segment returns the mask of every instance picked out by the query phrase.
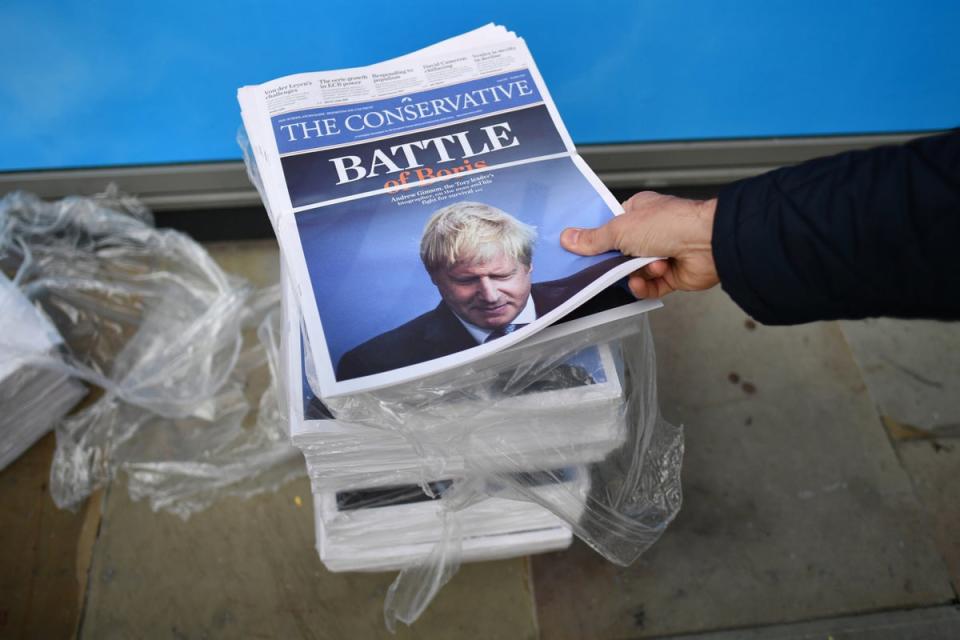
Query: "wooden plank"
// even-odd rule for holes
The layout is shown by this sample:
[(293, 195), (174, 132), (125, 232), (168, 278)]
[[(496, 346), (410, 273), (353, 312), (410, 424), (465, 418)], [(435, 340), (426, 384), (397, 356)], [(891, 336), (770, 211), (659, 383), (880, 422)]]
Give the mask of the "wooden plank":
[[(164, 513), (152, 513), (145, 503), (132, 503), (121, 483), (115, 484), (109, 493), (93, 564), (82, 638), (172, 637), (177, 638), (391, 638), (383, 623), (383, 601), (394, 574), (336, 574), (325, 571), (315, 551), (309, 483), (302, 478), (273, 493), (245, 500), (230, 497), (185, 521)], [(465, 565), (413, 628), (400, 628), (397, 638), (447, 638), (459, 635), (488, 638), (536, 638), (537, 630), (527, 564), (523, 558), (503, 561)]]
[(66, 638), (75, 637), (86, 583), (86, 571), (99, 520), (99, 493), (75, 513), (58, 509), (50, 497), (48, 488), (49, 472), (56, 439), (49, 433), (0, 474), (0, 573), (0, 638)]

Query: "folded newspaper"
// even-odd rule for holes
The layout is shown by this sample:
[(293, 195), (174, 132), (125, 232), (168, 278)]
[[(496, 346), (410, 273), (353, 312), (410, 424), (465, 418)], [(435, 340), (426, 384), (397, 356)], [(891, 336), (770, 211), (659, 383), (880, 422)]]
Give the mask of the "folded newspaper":
[(610, 253), (592, 257), (576, 256), (560, 248), (559, 235), (565, 227), (596, 227), (623, 210), (578, 154), (523, 40), (500, 26), (490, 25), (393, 60), (361, 68), (294, 75), (238, 90), (252, 157), (249, 164), (274, 227), (300, 306), (319, 396), (329, 398), (376, 390), (443, 372), (506, 349), (564, 317), (594, 317), (596, 312), (632, 303), (632, 296), (616, 282), (650, 261)]
[[(435, 496), (425, 495), (418, 484), (356, 491), (327, 492), (314, 495), (317, 548), (323, 562), (332, 571), (380, 571), (401, 569), (426, 556), (443, 537), (443, 522), (438, 496), (456, 481), (444, 480), (430, 483)], [(572, 533), (565, 521), (538, 504), (501, 497), (496, 487), (490, 487), (488, 496), (464, 508), (459, 514), (458, 523), (464, 534), (461, 543), (461, 561), (487, 560), (564, 549), (572, 541)], [(565, 503), (572, 514), (582, 513), (589, 488), (589, 480), (583, 468), (570, 467), (544, 473), (535, 471), (518, 475), (517, 481), (530, 486), (530, 490), (546, 500)]]

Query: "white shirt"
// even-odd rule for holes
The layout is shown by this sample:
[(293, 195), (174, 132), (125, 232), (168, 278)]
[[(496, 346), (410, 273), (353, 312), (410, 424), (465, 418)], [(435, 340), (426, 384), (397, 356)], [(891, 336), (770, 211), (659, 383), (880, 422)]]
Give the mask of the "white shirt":
[[(529, 295), (526, 303), (518, 316), (511, 321), (510, 324), (528, 324), (537, 319), (535, 307), (531, 294)], [(487, 337), (495, 330), (481, 328), (473, 324), (462, 319), (458, 315), (454, 314), (464, 327), (474, 338), (478, 344), (483, 344)]]

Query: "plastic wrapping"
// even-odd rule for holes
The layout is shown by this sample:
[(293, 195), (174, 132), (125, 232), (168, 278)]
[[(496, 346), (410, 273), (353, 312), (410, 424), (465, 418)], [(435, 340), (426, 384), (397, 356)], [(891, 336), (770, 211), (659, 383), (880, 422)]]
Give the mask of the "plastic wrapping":
[[(346, 570), (380, 571), (401, 569), (425, 554), (444, 537), (442, 517), (444, 508), (439, 496), (447, 493), (455, 483), (453, 479), (430, 483), (433, 497), (426, 495), (417, 484), (370, 490), (327, 492), (318, 495), (315, 504), (319, 552), (328, 568), (335, 571)], [(571, 541), (571, 532), (557, 516), (533, 503), (497, 497), (498, 487), (476, 488), (477, 502), (457, 514), (456, 521), (464, 534), (468, 559), (492, 559), (500, 557), (506, 548), (516, 555), (515, 545), (523, 543), (525, 552), (547, 551), (566, 547)], [(569, 500), (573, 509), (582, 504), (589, 487), (589, 479), (581, 467), (556, 471), (567, 479), (561, 486), (555, 483), (553, 474), (544, 474), (543, 483), (532, 486), (531, 490), (547, 500)]]
[[(376, 428), (359, 422), (334, 421), (314, 397), (304, 409), (306, 419), (298, 421), (293, 431), (293, 441), (304, 453), (316, 488), (333, 484), (339, 487), (371, 486), (422, 481), (425, 471), (430, 477), (459, 476), (467, 471), (470, 459), (490, 455), (484, 466), (495, 466), (503, 453), (504, 443), (509, 443), (512, 467), (527, 469), (547, 469), (565, 466), (574, 454), (580, 463), (598, 462), (624, 441), (626, 426), (620, 415), (621, 382), (617, 372), (622, 356), (605, 344), (584, 348), (555, 366), (523, 378), (514, 378), (517, 372), (473, 386), (473, 395), (461, 391), (451, 398), (448, 418), (436, 413), (441, 408), (433, 405), (423, 414), (408, 412), (416, 418), (416, 436), (409, 437), (404, 424)], [(471, 442), (456, 442), (466, 436)]]
[[(85, 381), (99, 390), (96, 400), (62, 422), (57, 431), (57, 449), (51, 472), (51, 493), (58, 506), (74, 506), (121, 469), (129, 473), (131, 495), (185, 516), (225, 493), (246, 494), (259, 491), (300, 471), (296, 452), (286, 440), (286, 413), (276, 394), (279, 353), (279, 288), (255, 292), (244, 280), (225, 274), (200, 245), (181, 233), (153, 228), (151, 215), (135, 200), (112, 193), (99, 198), (70, 198), (50, 204), (24, 193), (13, 193), (0, 200), (0, 268), (9, 273), (24, 295), (43, 311), (64, 338), (62, 357), (33, 360), (39, 366)], [(256, 379), (269, 383), (267, 394), (252, 399), (246, 395)]]
[(333, 570), (378, 570), (403, 567), (384, 604), (388, 626), (414, 621), (462, 562), (556, 549), (571, 532), (611, 561), (624, 566), (632, 562), (657, 539), (681, 507), (680, 471), (683, 449), (682, 430), (660, 419), (657, 403), (655, 358), (648, 320), (626, 308), (609, 310), (603, 324), (576, 321), (560, 324), (511, 349), (459, 370), (384, 390), (320, 401), (314, 394), (295, 301), (286, 288), (286, 347), (293, 442), (303, 450), (315, 495), (318, 547), (322, 560)]

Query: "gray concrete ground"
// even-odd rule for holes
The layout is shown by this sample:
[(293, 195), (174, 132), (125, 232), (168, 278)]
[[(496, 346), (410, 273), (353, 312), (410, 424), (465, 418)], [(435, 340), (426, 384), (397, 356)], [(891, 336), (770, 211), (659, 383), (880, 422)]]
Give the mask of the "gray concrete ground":
[(953, 323), (916, 320), (872, 319), (858, 322), (845, 321), (840, 324), (878, 412), (903, 424), (927, 430), (946, 437), (960, 436), (960, 325)]
[[(873, 399), (838, 323), (821, 323), (789, 328), (758, 327), (718, 289), (704, 294), (677, 294), (651, 318), (657, 347), (661, 406), (666, 419), (685, 425), (687, 441), (684, 469), (684, 507), (673, 526), (641, 560), (627, 569), (610, 565), (583, 547), (534, 559), (534, 576), (543, 638), (629, 638), (760, 627), (921, 607), (948, 606), (956, 600), (947, 566), (948, 546), (939, 543), (935, 532), (941, 527), (941, 543), (958, 536), (960, 525), (948, 504), (925, 505), (909, 464), (904, 464), (883, 427)], [(916, 461), (930, 479), (930, 493), (942, 492), (950, 470), (935, 471)], [(960, 627), (954, 626), (944, 637), (959, 637)]]
[(955, 593), (960, 592), (960, 437), (960, 323), (881, 319), (859, 322), (843, 322), (842, 327), (891, 442), (926, 512), (926, 526), (931, 532), (950, 572)]
[[(419, 638), (630, 638), (674, 636), (703, 640), (807, 638), (960, 638), (957, 589), (960, 584), (960, 483), (960, 324), (884, 321), (815, 324), (791, 328), (765, 328), (752, 322), (718, 290), (698, 295), (674, 295), (652, 318), (658, 353), (660, 397), (664, 417), (686, 428), (684, 508), (659, 542), (632, 567), (612, 566), (582, 544), (555, 554), (515, 560), (464, 566), (420, 622), (400, 636)], [(45, 476), (53, 446), (49, 437), (0, 475), (0, 496), (7, 507), (0, 515), (0, 638), (67, 637), (233, 638), (240, 637), (327, 638), (386, 637), (379, 611), (390, 575), (330, 574), (314, 555), (308, 484), (301, 480), (253, 500), (228, 499), (186, 522), (130, 501), (120, 483), (75, 514), (54, 510), (46, 492)], [(272, 241), (210, 247), (224, 266), (262, 285), (276, 278), (276, 252)]]

